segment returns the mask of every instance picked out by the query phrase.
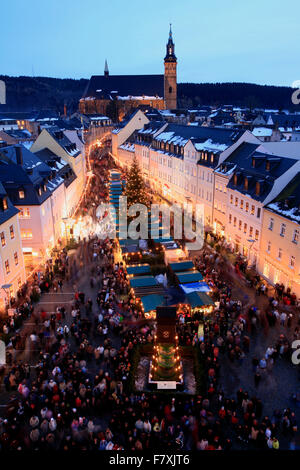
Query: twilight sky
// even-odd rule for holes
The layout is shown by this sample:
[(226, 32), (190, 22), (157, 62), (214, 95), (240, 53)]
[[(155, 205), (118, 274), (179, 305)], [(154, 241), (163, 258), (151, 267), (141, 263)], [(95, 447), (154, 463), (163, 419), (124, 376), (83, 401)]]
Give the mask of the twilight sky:
[(1, 16), (0, 47), (0, 74), (84, 78), (103, 73), (105, 57), (111, 74), (134, 74), (163, 73), (163, 59), (171, 21), (178, 64), (178, 82), (215, 82), (234, 81), (282, 85), (291, 85), (293, 81), (300, 79), (300, 39), (299, 28), (300, 6), (299, 0), (183, 0), (25, 0), (5, 0), (0, 7)]

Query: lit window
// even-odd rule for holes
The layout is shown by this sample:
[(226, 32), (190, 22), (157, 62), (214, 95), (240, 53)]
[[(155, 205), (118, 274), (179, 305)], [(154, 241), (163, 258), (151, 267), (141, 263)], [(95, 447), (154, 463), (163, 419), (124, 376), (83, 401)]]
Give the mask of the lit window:
[(282, 258), (282, 250), (280, 247), (278, 250), (278, 259), (281, 260)]
[(230, 198), (230, 203), (233, 204), (233, 196), (231, 193)]
[(235, 206), (238, 206), (238, 199), (236, 196), (235, 201)]
[(255, 239), (258, 240), (259, 236), (259, 230), (256, 230), (255, 233)]
[(271, 241), (268, 241), (267, 246), (267, 252), (270, 253), (271, 249)]
[(21, 233), (21, 238), (24, 239), (31, 239), (32, 237), (32, 231), (30, 230), (22, 230)]
[(4, 232), (1, 232), (1, 242), (3, 248), (6, 244), (5, 235), (5, 234)]
[(16, 252), (15, 251), (14, 256), (15, 265), (18, 265), (18, 253)]
[(286, 230), (286, 226), (283, 222), (281, 225), (280, 236), (284, 237), (285, 235)]
[(250, 211), (249, 210), (249, 204), (247, 201), (245, 207), (246, 212)]
[(240, 203), (240, 209), (243, 209), (244, 203), (244, 202), (241, 198)]
[(295, 229), (293, 236), (293, 240), (292, 238), (293, 243), (297, 244), (299, 240), (299, 230)]
[(272, 218), (270, 218), (269, 226), (269, 230), (271, 230), (272, 231), (274, 227), (274, 219)]
[(295, 264), (295, 256), (291, 256), (290, 261), (290, 267), (293, 268), (294, 268)]
[(255, 211), (255, 207), (253, 204), (251, 207), (251, 215), (254, 215)]
[(253, 227), (250, 227), (249, 231), (249, 235), (251, 239), (253, 235)]
[(19, 190), (19, 197), (20, 199), (24, 199), (25, 197), (25, 195), (24, 190)]
[(22, 283), (21, 278), (18, 278), (18, 282), (17, 280), (18, 284), (18, 288), (21, 288)]
[(257, 208), (257, 218), (260, 218), (261, 212), (261, 208)]
[(4, 211), (8, 209), (8, 204), (7, 199), (5, 196), (3, 199), (3, 209)]
[(7, 259), (5, 262), (5, 266), (6, 274), (9, 274), (10, 272), (9, 262)]
[(14, 228), (12, 224), (10, 227), (10, 235), (11, 239), (14, 239), (14, 235), (15, 237), (14, 232)]
[(244, 223), (244, 233), (247, 233), (247, 223)]

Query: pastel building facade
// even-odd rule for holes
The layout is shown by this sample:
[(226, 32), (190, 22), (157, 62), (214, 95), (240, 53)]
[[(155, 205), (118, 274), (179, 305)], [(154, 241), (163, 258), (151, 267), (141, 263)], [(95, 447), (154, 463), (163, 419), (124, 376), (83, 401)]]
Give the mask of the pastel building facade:
[[(16, 296), (17, 291), (25, 281), (25, 271), (22, 251), (22, 247), (18, 216), (18, 211), (13, 205), (8, 196), (4, 187), (0, 182), (0, 310), (3, 310), (5, 306), (9, 304), (9, 299)], [(2, 286), (8, 286), (6, 288)]]

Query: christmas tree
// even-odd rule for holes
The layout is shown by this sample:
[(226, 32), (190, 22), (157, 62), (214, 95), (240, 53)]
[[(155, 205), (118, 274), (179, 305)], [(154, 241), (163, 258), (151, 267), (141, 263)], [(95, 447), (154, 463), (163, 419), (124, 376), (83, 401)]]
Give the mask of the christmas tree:
[(141, 171), (137, 160), (135, 156), (127, 175), (126, 188), (125, 194), (127, 197), (127, 201), (128, 207), (134, 204), (138, 203), (148, 205), (149, 199), (147, 193), (146, 188), (141, 172)]

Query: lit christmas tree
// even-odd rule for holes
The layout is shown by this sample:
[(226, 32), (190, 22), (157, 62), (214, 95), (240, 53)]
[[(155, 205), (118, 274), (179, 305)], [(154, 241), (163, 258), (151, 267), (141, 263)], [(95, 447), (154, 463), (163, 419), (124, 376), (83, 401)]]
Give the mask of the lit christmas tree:
[(127, 197), (127, 201), (128, 207), (136, 203), (144, 204), (148, 206), (149, 200), (147, 193), (146, 188), (141, 172), (141, 171), (137, 160), (135, 156), (127, 175), (126, 188), (125, 194)]

